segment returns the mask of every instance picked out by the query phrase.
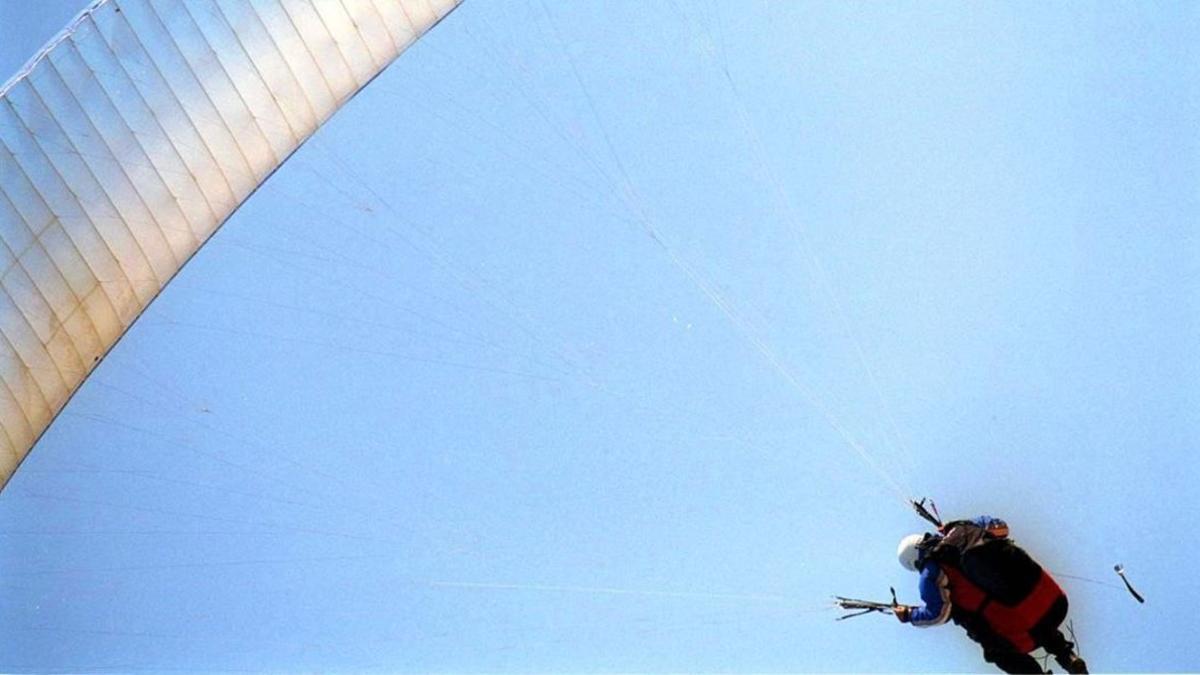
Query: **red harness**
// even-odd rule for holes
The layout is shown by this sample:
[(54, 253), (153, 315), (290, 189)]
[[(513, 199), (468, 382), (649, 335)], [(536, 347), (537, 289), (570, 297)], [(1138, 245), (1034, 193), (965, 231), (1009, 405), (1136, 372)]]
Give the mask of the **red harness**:
[(993, 631), (1010, 642), (1018, 649), (1026, 653), (1033, 651), (1038, 646), (1030, 632), (1064, 593), (1051, 576), (1043, 570), (1039, 579), (1032, 591), (1016, 605), (1007, 605), (990, 597), (979, 586), (972, 582), (958, 568), (942, 563), (941, 568), (947, 575), (952, 606), (966, 612), (979, 615)]

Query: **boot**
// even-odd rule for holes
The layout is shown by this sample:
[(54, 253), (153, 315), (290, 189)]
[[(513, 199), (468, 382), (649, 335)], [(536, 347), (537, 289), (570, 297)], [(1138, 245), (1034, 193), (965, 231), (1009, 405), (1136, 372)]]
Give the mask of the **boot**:
[(1066, 654), (1056, 655), (1055, 658), (1058, 664), (1065, 669), (1067, 673), (1074, 674), (1084, 674), (1088, 673), (1086, 662), (1080, 657), (1072, 652), (1067, 652)]

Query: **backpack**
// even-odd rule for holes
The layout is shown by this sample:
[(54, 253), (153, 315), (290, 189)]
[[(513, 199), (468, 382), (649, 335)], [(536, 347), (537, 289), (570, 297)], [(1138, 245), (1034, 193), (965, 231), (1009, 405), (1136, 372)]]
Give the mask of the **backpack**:
[(1030, 555), (1006, 537), (997, 537), (970, 521), (957, 521), (946, 524), (944, 536), (931, 542), (928, 558), (944, 566), (958, 570), (989, 597), (1006, 605), (1016, 606), (1031, 595), (1043, 576), (1043, 569)]

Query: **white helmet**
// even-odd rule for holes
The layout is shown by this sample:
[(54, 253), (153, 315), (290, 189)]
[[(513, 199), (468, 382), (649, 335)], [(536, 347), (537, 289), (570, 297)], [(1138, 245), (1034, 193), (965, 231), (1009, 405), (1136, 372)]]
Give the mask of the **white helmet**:
[(918, 571), (918, 561), (921, 555), (920, 545), (926, 540), (926, 534), (912, 534), (903, 538), (900, 542), (897, 551), (897, 556), (900, 563), (905, 569), (915, 572)]

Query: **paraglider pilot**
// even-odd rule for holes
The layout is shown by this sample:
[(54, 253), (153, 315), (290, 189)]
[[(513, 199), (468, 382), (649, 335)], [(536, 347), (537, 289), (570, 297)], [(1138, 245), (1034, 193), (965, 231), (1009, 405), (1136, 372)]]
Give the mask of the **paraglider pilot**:
[(907, 569), (919, 573), (919, 589), (923, 606), (896, 605), (893, 613), (902, 622), (918, 627), (928, 627), (952, 621), (965, 629), (969, 637), (982, 646), (984, 659), (1008, 673), (1043, 673), (1038, 661), (1029, 653), (1043, 647), (1068, 673), (1087, 673), (1086, 665), (1059, 629), (1069, 609), (1067, 597), (1052, 577), (1025, 552), (1008, 538), (1008, 526), (1002, 519), (982, 516), (972, 520), (953, 521), (939, 527), (939, 533), (914, 534), (902, 539), (898, 551), (899, 562)]

